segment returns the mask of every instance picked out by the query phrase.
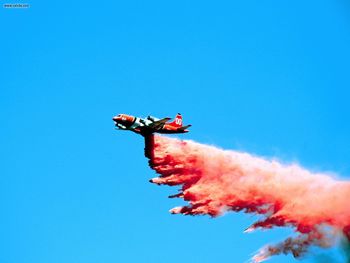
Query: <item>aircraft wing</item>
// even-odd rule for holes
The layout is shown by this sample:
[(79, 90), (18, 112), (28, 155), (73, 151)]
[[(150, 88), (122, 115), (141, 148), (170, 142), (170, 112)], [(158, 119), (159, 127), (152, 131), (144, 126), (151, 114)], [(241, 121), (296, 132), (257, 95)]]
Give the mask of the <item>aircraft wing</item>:
[(171, 119), (172, 118), (163, 118), (148, 125), (148, 127), (152, 129), (157, 130), (161, 129), (165, 123)]

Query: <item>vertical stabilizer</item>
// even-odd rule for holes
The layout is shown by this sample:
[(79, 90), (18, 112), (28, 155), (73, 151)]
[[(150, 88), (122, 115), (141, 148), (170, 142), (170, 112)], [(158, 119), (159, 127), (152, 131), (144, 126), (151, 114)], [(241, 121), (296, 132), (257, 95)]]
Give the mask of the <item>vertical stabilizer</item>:
[(178, 113), (175, 118), (173, 122), (169, 123), (170, 124), (173, 126), (178, 127), (182, 127), (182, 115), (179, 113)]

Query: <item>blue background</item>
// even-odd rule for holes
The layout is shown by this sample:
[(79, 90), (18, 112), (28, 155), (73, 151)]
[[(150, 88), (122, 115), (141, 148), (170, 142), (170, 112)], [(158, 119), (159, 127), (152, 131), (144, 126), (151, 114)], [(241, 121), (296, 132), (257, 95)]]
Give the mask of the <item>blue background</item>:
[[(168, 213), (169, 208), (182, 204), (181, 200), (166, 199), (168, 195), (176, 192), (175, 188), (159, 187), (147, 181), (156, 175), (148, 166), (143, 154), (143, 139), (131, 133), (115, 131), (111, 118), (120, 112), (141, 116), (154, 115), (159, 117), (174, 116), (178, 111), (183, 114), (185, 124), (192, 124), (191, 132), (180, 137), (222, 147), (277, 158), (287, 163), (296, 162), (313, 171), (331, 171), (346, 179), (350, 172), (349, 107), (350, 67), (350, 11), (348, 2), (339, 0), (303, 1), (197, 1), (36, 1), (32, 0), (28, 9), (1, 9), (0, 78), (0, 209), (0, 263), (121, 262), (245, 262), (259, 248), (267, 243), (282, 240), (292, 233), (292, 229), (279, 229), (246, 234), (241, 232), (257, 219), (249, 215), (231, 213), (219, 218), (174, 216)], [(322, 253), (334, 253), (340, 258), (341, 251), (313, 251), (304, 262), (329, 262)], [(295, 262), (291, 255), (272, 258), (270, 262)]]

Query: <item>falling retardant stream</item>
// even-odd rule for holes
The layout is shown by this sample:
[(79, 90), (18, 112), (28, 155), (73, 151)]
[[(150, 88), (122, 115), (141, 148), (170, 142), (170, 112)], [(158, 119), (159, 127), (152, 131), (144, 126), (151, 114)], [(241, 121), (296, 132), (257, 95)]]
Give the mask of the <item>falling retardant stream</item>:
[(313, 173), (295, 164), (285, 165), (273, 160), (268, 160), (241, 152), (224, 150), (187, 140), (183, 141), (178, 139), (160, 136), (148, 135), (145, 139), (145, 154), (149, 159), (149, 166), (157, 172), (160, 176), (149, 180), (153, 183), (161, 185), (179, 186), (179, 192), (169, 197), (174, 198), (182, 198), (189, 204), (182, 207), (176, 207), (170, 210), (172, 214), (219, 216), (229, 211), (250, 213), (260, 215), (260, 219), (244, 231), (249, 232), (259, 228), (268, 229), (275, 227), (289, 226), (295, 230), (296, 235), (274, 245), (267, 245), (251, 258), (252, 262), (261, 262), (273, 255), (291, 253), (294, 257), (299, 258), (306, 254), (310, 246), (315, 246), (327, 248), (335, 245), (336, 240), (342, 237), (350, 238), (350, 208), (349, 204), (350, 192), (350, 182), (336, 180), (328, 175), (320, 173)]

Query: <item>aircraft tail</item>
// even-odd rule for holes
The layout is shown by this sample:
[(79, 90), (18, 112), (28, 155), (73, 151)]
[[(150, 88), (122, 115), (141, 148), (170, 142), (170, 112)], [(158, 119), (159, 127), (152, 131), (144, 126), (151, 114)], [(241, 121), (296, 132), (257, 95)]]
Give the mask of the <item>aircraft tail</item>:
[(178, 113), (175, 118), (173, 122), (169, 123), (170, 124), (176, 127), (182, 127), (182, 115), (179, 113)]

